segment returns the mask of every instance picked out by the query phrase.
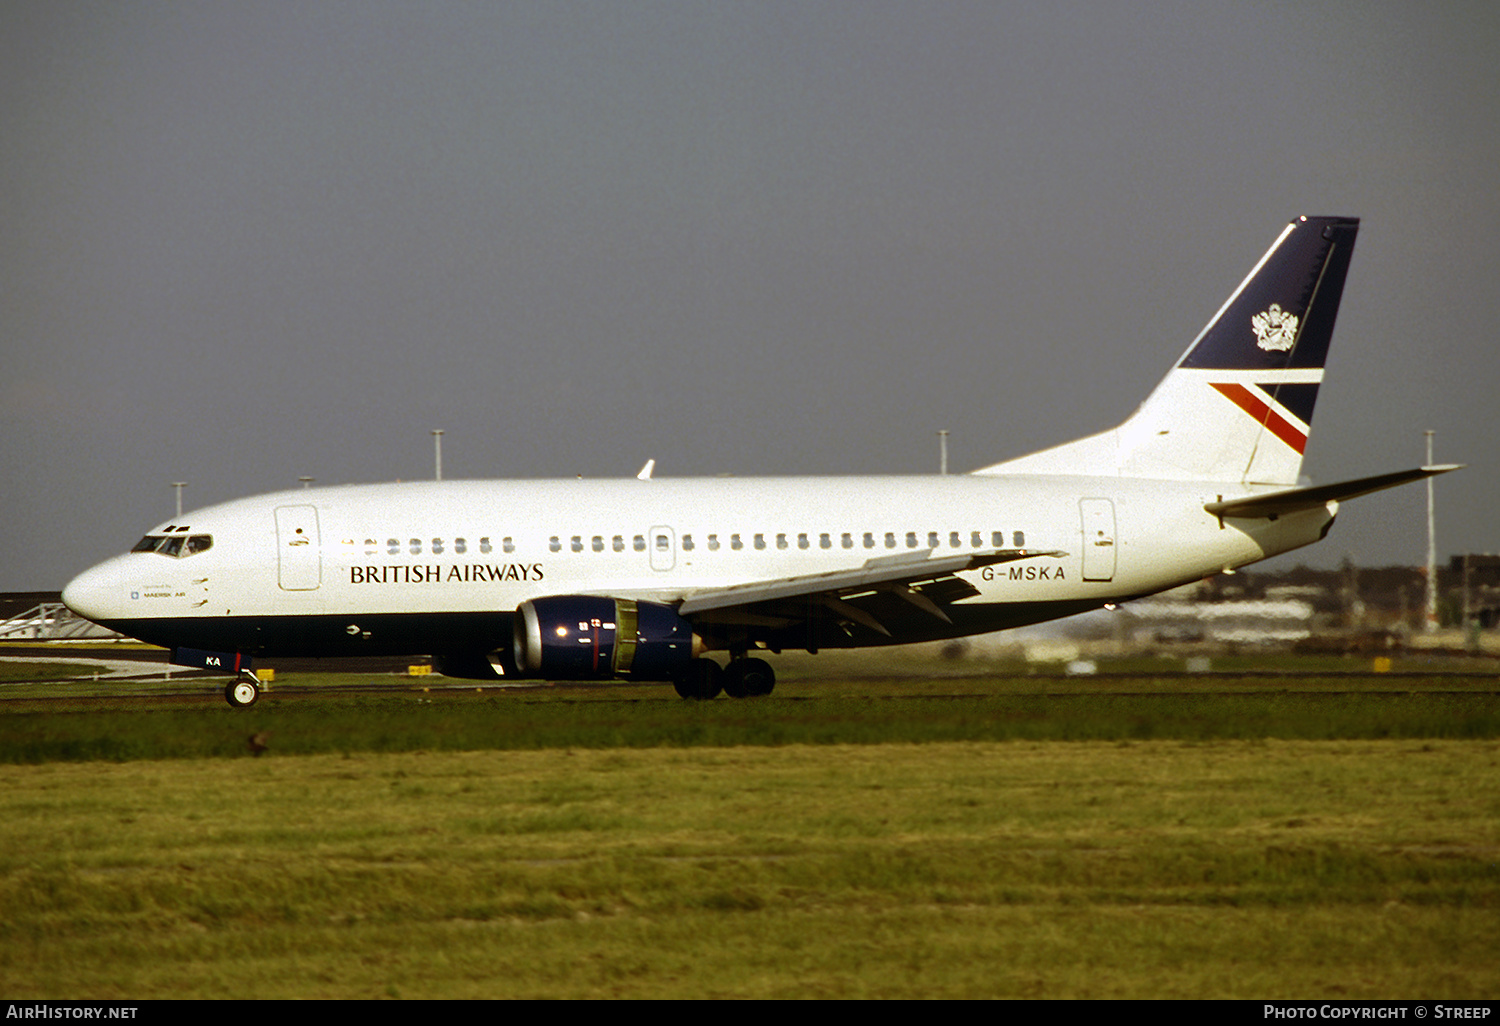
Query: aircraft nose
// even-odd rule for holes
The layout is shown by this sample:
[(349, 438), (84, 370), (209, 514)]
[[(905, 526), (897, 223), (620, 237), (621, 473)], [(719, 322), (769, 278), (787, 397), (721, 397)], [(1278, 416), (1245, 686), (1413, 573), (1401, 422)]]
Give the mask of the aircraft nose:
[(115, 571), (115, 560), (109, 560), (85, 571), (74, 578), (63, 588), (62, 597), (63, 603), (76, 614), (95, 622), (118, 616), (121, 596), (119, 576)]

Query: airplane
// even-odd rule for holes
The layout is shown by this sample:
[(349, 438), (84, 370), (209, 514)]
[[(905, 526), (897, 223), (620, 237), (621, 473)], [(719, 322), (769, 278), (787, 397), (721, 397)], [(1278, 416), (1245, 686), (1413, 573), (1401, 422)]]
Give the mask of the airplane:
[(670, 680), (683, 698), (765, 695), (774, 689), (775, 669), (760, 654), (884, 645), (948, 639), (1046, 621), (1150, 595), (1314, 543), (1327, 535), (1342, 501), (1459, 468), (1434, 465), (1322, 486), (1298, 484), (1304, 450), (1358, 228), (1357, 218), (1302, 216), (1291, 222), (1132, 416), (1111, 430), (959, 475), (657, 479), (650, 462), (635, 479), (399, 482), (285, 491), (202, 508), (152, 528), (132, 550), (79, 574), (62, 593), (65, 604), (85, 619), (170, 650), (173, 663), (223, 670), (230, 705), (251, 706), (263, 690), (252, 664), (257, 657), (431, 656), (439, 673), (464, 679)]

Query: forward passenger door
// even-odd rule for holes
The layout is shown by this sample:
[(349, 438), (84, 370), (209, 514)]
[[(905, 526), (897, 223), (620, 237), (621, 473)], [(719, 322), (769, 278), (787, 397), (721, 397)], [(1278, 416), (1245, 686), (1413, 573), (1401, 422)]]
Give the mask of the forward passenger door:
[(283, 590), (292, 591), (318, 590), (321, 580), (321, 549), (316, 508), (310, 505), (277, 507), (275, 511), (278, 550), (279, 584)]

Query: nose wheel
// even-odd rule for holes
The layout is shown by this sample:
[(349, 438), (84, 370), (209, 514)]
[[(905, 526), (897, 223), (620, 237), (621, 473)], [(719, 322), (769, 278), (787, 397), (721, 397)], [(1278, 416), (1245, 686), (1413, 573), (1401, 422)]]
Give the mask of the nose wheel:
[(238, 708), (248, 708), (257, 702), (261, 693), (260, 681), (252, 671), (246, 670), (237, 678), (227, 685), (224, 692), (226, 700), (231, 707)]

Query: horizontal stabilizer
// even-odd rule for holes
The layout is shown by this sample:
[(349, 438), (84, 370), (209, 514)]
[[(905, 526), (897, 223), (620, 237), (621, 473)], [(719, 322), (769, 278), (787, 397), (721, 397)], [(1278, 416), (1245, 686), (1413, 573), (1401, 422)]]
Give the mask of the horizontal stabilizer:
[(1244, 518), (1274, 517), (1323, 506), (1330, 501), (1339, 501), (1360, 496), (1459, 469), (1463, 465), (1452, 464), (1430, 466), (1327, 485), (1302, 488), (1205, 504), (1204, 509), (1211, 514), (1223, 518), (1235, 517)]

